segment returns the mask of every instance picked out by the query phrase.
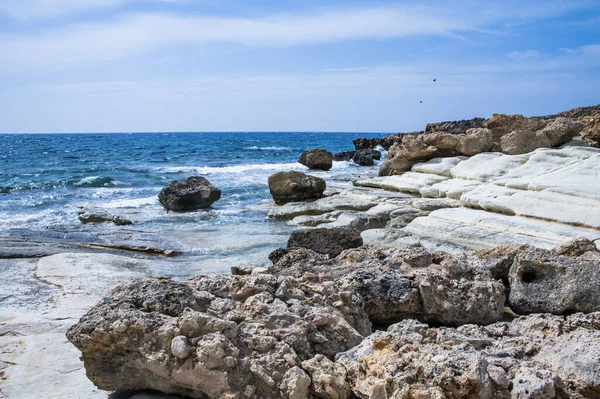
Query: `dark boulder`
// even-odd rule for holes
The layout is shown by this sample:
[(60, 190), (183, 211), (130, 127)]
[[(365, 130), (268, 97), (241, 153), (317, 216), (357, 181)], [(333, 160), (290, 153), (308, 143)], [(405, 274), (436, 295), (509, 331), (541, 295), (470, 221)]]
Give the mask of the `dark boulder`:
[(312, 149), (306, 151), (302, 154), (298, 160), (298, 162), (310, 169), (328, 170), (332, 168), (333, 157), (332, 153), (326, 150), (322, 149)]
[(319, 228), (303, 231), (296, 231), (292, 233), (287, 243), (287, 248), (306, 248), (321, 254), (326, 254), (332, 257), (336, 256), (346, 249), (359, 247), (363, 245), (363, 241), (359, 231), (355, 229), (345, 228)]
[(374, 166), (374, 160), (378, 160), (381, 159), (381, 153), (376, 150), (363, 150), (359, 151), (356, 151), (352, 159), (357, 164), (363, 166)]
[(268, 181), (270, 192), (274, 200), (279, 206), (289, 202), (293, 202), (317, 199), (323, 197), (323, 192), (326, 188), (326, 184), (323, 179), (305, 174), (301, 172), (292, 171), (288, 172), (279, 172), (274, 174), (269, 177)]
[(221, 190), (212, 185), (208, 180), (200, 176), (194, 176), (181, 180), (177, 180), (170, 182), (167, 186), (163, 188), (159, 194), (159, 199), (164, 208), (168, 210), (179, 212), (191, 211), (203, 208), (208, 208), (216, 201), (220, 199), (221, 195)]
[(355, 151), (343, 151), (345, 152), (340, 152), (333, 155), (333, 161), (351, 161), (355, 154)]

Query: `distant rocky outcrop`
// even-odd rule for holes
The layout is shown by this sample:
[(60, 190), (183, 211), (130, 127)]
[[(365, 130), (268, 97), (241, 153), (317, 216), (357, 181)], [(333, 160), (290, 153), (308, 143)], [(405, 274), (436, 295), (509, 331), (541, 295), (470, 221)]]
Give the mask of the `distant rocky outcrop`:
[(211, 184), (206, 178), (199, 176), (194, 176), (181, 180), (176, 180), (171, 182), (160, 191), (159, 196), (159, 200), (165, 209), (172, 211), (179, 212), (191, 211), (210, 207), (216, 201), (220, 199), (221, 195), (221, 190)]
[(495, 114), (488, 120), (477, 118), (469, 120), (428, 124), (423, 133), (403, 135), (390, 149), (386, 159), (380, 168), (380, 176), (401, 174), (409, 170), (416, 163), (439, 157), (450, 157), (460, 155), (471, 156), (484, 152), (501, 152), (512, 155), (528, 153), (538, 148), (549, 148), (561, 146), (580, 134), (592, 145), (599, 136), (598, 129), (599, 116), (593, 116), (597, 111), (594, 106), (589, 109), (577, 112), (565, 113), (555, 116), (527, 118), (521, 115), (513, 115)]
[(281, 205), (291, 202), (310, 200), (321, 198), (326, 188), (326, 184), (323, 179), (305, 174), (301, 172), (293, 171), (288, 172), (277, 172), (269, 177), (268, 182), (270, 192), (276, 204)]
[(333, 161), (352, 161), (359, 165), (364, 166), (371, 166), (374, 164), (374, 160), (381, 160), (381, 152), (377, 150), (369, 149), (365, 149), (363, 150), (349, 151), (337, 153), (333, 155)]
[(403, 134), (402, 133), (398, 133), (378, 138), (358, 138), (353, 141), (354, 146), (357, 151), (365, 150), (374, 149), (378, 147), (382, 147), (383, 149), (388, 150), (393, 144), (401, 142)]
[(324, 149), (312, 149), (306, 151), (302, 154), (298, 160), (298, 162), (307, 167), (311, 169), (325, 170), (326, 171), (331, 169), (332, 165), (333, 157), (332, 153)]
[[(600, 279), (599, 273), (586, 273), (587, 262), (599, 264), (600, 254), (589, 241), (577, 240), (549, 252), (525, 245), (514, 245), (452, 255), (415, 248), (365, 246), (345, 250), (334, 259), (305, 248), (279, 250), (268, 273), (238, 276), (201, 275), (182, 283), (160, 278), (137, 279), (118, 285), (66, 333), (69, 340), (81, 351), (88, 377), (103, 390), (148, 389), (195, 398), (237, 398), (241, 392), (246, 398), (351, 398), (430, 397), (597, 397), (600, 385), (600, 304), (594, 299)], [(519, 317), (504, 309), (515, 305), (556, 312)], [(513, 292), (522, 283), (532, 286), (516, 294), (519, 302), (514, 302)], [(569, 308), (574, 298), (586, 308)], [(540, 273), (530, 281), (530, 270)], [(571, 314), (578, 309), (588, 312)]]

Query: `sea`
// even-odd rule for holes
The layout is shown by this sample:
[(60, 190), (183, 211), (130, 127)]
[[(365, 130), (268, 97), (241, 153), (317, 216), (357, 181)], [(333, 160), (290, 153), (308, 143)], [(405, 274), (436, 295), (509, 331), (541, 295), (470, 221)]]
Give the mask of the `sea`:
[[(290, 232), (299, 227), (287, 221), (269, 219), (266, 215), (275, 205), (270, 196), (267, 181), (270, 175), (279, 171), (297, 170), (307, 172), (307, 168), (296, 161), (302, 152), (311, 148), (324, 148), (334, 153), (353, 150), (352, 140), (358, 137), (382, 137), (385, 133), (253, 132), (197, 133), (17, 134), (0, 134), (0, 236), (43, 237), (81, 243), (122, 244), (154, 247), (183, 252), (181, 256), (165, 260), (157, 257), (151, 274), (184, 278), (200, 273), (229, 273), (231, 266), (268, 266), (268, 255), (274, 248), (285, 246)], [(169, 181), (200, 174), (222, 190), (222, 197), (209, 209), (183, 213), (166, 212), (158, 200), (158, 193)], [(331, 171), (312, 171), (308, 173), (326, 179), (328, 188), (349, 188), (354, 178), (376, 176), (379, 163), (372, 167), (362, 167), (350, 162), (334, 162)], [(135, 222), (129, 226), (117, 226), (111, 223), (95, 225), (83, 224), (78, 220), (78, 213), (82, 208), (121, 216)]]

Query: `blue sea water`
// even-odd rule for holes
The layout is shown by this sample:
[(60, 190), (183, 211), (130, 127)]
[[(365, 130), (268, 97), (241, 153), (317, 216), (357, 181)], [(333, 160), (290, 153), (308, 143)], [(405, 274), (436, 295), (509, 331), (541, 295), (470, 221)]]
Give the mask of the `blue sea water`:
[[(37, 236), (46, 235), (79, 242), (126, 243), (132, 245), (146, 245), (183, 251), (185, 261), (193, 260), (199, 271), (226, 271), (233, 264), (262, 265), (267, 263), (266, 255), (274, 248), (284, 245), (293, 227), (284, 221), (267, 219), (266, 215), (273, 205), (267, 186), (268, 176), (280, 170), (307, 170), (296, 161), (303, 151), (310, 148), (325, 148), (333, 152), (353, 150), (352, 139), (359, 137), (381, 137), (383, 134), (302, 132), (296, 133), (237, 133), (32, 134), (0, 134), (0, 235), (12, 234)], [(188, 213), (167, 213), (158, 202), (157, 194), (168, 181), (201, 174), (222, 190), (222, 197), (211, 209)], [(355, 176), (376, 174), (376, 167), (359, 167), (349, 162), (336, 162), (329, 172), (310, 172), (324, 178), (330, 187), (345, 187)], [(80, 207), (121, 215), (134, 221), (134, 226), (84, 225), (76, 218)]]

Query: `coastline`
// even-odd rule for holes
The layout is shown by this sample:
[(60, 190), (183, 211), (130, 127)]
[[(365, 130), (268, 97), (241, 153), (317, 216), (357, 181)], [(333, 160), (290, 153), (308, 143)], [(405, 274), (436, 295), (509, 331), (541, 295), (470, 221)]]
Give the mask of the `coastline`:
[[(557, 149), (538, 148), (533, 151), (514, 155), (485, 152), (468, 157), (462, 156), (439, 158), (414, 163), (409, 171), (401, 175), (360, 178), (330, 188), (325, 197), (312, 202), (298, 202), (279, 206), (271, 204), (263, 210), (271, 218), (286, 221), (292, 229), (312, 227), (349, 227), (360, 230), (365, 245), (390, 247), (394, 250), (419, 248), (430, 253), (440, 251), (458, 255), (470, 250), (490, 250), (499, 245), (529, 245), (548, 251), (577, 238), (586, 238), (600, 248), (600, 194), (596, 172), (600, 169), (600, 149), (568, 145)], [(92, 249), (59, 240), (3, 238), (2, 272), (6, 287), (0, 295), (3, 305), (0, 324), (1, 370), (0, 397), (38, 398), (42, 389), (53, 391), (48, 398), (71, 397), (107, 398), (110, 394), (96, 389), (86, 377), (77, 351), (64, 337), (67, 329), (73, 325), (105, 295), (109, 286), (138, 277), (156, 275), (170, 267), (187, 270), (201, 269), (194, 260), (177, 260), (140, 254), (133, 256), (116, 250)], [(375, 385), (363, 389), (371, 395), (379, 388)]]

